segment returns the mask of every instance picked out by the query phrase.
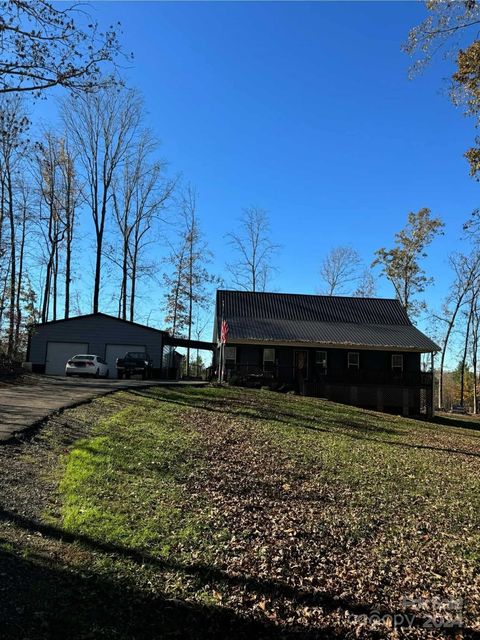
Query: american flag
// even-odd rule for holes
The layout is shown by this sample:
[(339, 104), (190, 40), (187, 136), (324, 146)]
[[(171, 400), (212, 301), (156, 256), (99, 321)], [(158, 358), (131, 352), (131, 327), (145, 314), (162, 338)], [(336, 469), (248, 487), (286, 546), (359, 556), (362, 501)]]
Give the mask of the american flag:
[(226, 343), (228, 338), (229, 330), (228, 322), (225, 320), (223, 320), (221, 326), (221, 334), (220, 341), (223, 345), (224, 344)]

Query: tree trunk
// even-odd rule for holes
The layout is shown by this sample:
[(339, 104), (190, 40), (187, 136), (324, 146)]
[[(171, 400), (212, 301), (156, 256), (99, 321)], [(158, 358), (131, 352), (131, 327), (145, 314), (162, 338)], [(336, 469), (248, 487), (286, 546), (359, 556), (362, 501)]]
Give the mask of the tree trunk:
[(26, 204), (22, 216), (22, 221), (20, 241), (19, 252), (19, 259), (17, 283), (16, 308), (15, 342), (15, 350), (18, 350), (21, 322), (22, 318), (21, 303), (20, 305), (23, 282), (23, 276), (24, 254), (26, 231)]
[(67, 232), (67, 239), (65, 261), (65, 290), (64, 313), (64, 318), (68, 320), (70, 313), (70, 295), (71, 273), (71, 246), (72, 240), (71, 235)]
[(472, 312), (471, 308), (468, 314), (466, 330), (465, 339), (464, 350), (461, 363), (461, 375), (460, 398), (460, 402), (461, 406), (464, 406), (465, 380), (465, 370), (468, 351), (469, 338), (470, 328), (472, 317)]
[(10, 249), (11, 257), (10, 285), (9, 302), (9, 324), (7, 354), (9, 358), (13, 358), (15, 349), (14, 341), (15, 323), (16, 293), (16, 248), (15, 227), (12, 178), (10, 169), (8, 166), (7, 171), (8, 210), (10, 228), (10, 239), (11, 245)]
[[(53, 299), (53, 321), (57, 320), (57, 309), (58, 287), (58, 266), (59, 262), (58, 249), (58, 244), (55, 240), (54, 249), (53, 272), (53, 285), (52, 289)], [(58, 228), (56, 233), (54, 238), (57, 238)]]
[(128, 275), (128, 237), (125, 232), (124, 238), (123, 249), (122, 276), (121, 292), (122, 298), (121, 297), (122, 306), (122, 314), (121, 316), (123, 320), (127, 320), (127, 297)]
[(94, 283), (93, 304), (93, 312), (94, 314), (98, 313), (99, 309), (100, 282), (101, 272), (101, 256), (103, 241), (103, 236), (98, 233), (96, 234), (97, 242), (96, 252), (95, 269)]
[(135, 248), (132, 258), (131, 273), (130, 301), (130, 321), (133, 322), (134, 320), (135, 300), (136, 294), (137, 261), (138, 256), (137, 252), (137, 248)]
[[(2, 174), (0, 177), (0, 258), (1, 260), (6, 252), (3, 246), (3, 228), (5, 216), (5, 182), (4, 177)], [(8, 268), (5, 269), (5, 279), (0, 294), (0, 334), (2, 330), (3, 318), (6, 296), (7, 282), (9, 275), (10, 265), (8, 261)]]
[(0, 293), (0, 330), (3, 324), (3, 320), (5, 311), (8, 292), (8, 285), (10, 277), (11, 257), (10, 257), (7, 264), (7, 268), (5, 269), (5, 273), (3, 277), (2, 286)]
[[(192, 225), (190, 245), (189, 266), (189, 301), (188, 324), (188, 340), (191, 340), (192, 329), (193, 301), (193, 230), (194, 232), (193, 225), (196, 223), (193, 221)], [(186, 362), (187, 372), (187, 376), (191, 375), (190, 374), (190, 347), (188, 347), (187, 350)]]
[(64, 318), (68, 320), (70, 313), (70, 304), (71, 266), (71, 259), (73, 239), (74, 221), (74, 214), (73, 203), (69, 200), (73, 197), (71, 191), (72, 188), (70, 184), (69, 187), (67, 196), (68, 208), (66, 219), (67, 224), (66, 231), (65, 264), (65, 291), (64, 314)]
[(444, 408), (443, 403), (443, 388), (444, 366), (447, 347), (456, 319), (459, 310), (463, 302), (463, 295), (457, 303), (453, 313), (448, 324), (447, 331), (443, 342), (440, 361), (439, 374), (439, 396), (438, 400), (439, 408), (442, 409)]
[(477, 365), (478, 347), (479, 325), (479, 318), (477, 306), (476, 301), (475, 303), (473, 314), (472, 325), (472, 356), (473, 378), (473, 412), (475, 415), (478, 414), (478, 409), (477, 380)]

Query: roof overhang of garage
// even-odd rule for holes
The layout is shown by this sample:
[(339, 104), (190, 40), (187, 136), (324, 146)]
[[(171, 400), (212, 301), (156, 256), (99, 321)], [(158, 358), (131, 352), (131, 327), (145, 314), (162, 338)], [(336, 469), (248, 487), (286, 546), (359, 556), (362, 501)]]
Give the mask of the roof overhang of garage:
[(164, 339), (164, 345), (170, 345), (176, 347), (180, 347), (193, 349), (214, 351), (216, 348), (216, 344), (209, 342), (204, 341), (187, 339), (178, 337), (166, 336)]

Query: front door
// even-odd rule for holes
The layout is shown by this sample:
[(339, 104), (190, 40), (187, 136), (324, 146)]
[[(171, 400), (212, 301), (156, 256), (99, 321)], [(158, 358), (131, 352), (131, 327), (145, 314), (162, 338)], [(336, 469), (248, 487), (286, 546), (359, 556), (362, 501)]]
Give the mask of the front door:
[(295, 379), (299, 387), (299, 389), (301, 392), (303, 388), (303, 384), (308, 375), (308, 352), (304, 350), (294, 351), (294, 361)]

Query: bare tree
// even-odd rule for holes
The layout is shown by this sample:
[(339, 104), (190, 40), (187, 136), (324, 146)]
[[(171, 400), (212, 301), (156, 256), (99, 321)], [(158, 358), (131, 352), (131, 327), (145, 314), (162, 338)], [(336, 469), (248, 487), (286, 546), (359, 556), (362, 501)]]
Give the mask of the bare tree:
[(116, 32), (111, 28), (102, 33), (97, 23), (81, 9), (79, 4), (63, 7), (56, 7), (46, 0), (2, 0), (0, 4), (0, 93), (5, 93), (30, 91), (38, 95), (46, 89), (57, 86), (76, 90), (89, 91), (112, 83), (113, 78), (103, 76), (105, 64), (110, 65), (121, 51)]
[(461, 370), (460, 393), (460, 404), (464, 407), (465, 395), (465, 372), (467, 368), (467, 357), (469, 352), (470, 340), (470, 335), (473, 317), (473, 311), (475, 304), (475, 296), (472, 296), (470, 303), (468, 304), (468, 308), (465, 314), (466, 325), (464, 339), (464, 346), (461, 361)]
[[(445, 362), (451, 337), (461, 311), (468, 301), (469, 297), (473, 308), (470, 313), (471, 317), (473, 338), (475, 345), (478, 340), (478, 325), (475, 324), (477, 315), (476, 307), (480, 284), (480, 210), (474, 210), (469, 219), (463, 226), (465, 234), (463, 240), (471, 243), (472, 247), (470, 254), (451, 254), (449, 262), (454, 275), (448, 296), (443, 306), (442, 313), (438, 319), (446, 324), (445, 334), (441, 343), (442, 347), (439, 370), (439, 407), (444, 408), (444, 376)], [(476, 350), (474, 360), (476, 370)]]
[(50, 303), (53, 297), (53, 320), (57, 320), (57, 289), (58, 267), (58, 248), (65, 235), (65, 225), (61, 203), (62, 199), (59, 169), (60, 141), (50, 132), (45, 132), (44, 141), (37, 143), (36, 158), (37, 167), (36, 176), (40, 198), (40, 222), (45, 228), (46, 260), (45, 277), (43, 291), (41, 320), (45, 322), (49, 319)]
[(165, 305), (166, 311), (165, 322), (168, 330), (172, 336), (182, 336), (188, 324), (188, 306), (186, 298), (186, 273), (188, 262), (187, 244), (185, 236), (181, 235), (178, 239), (177, 244), (169, 243), (169, 252), (165, 261), (168, 266), (168, 271), (163, 276), (163, 283), (165, 290)]
[(239, 231), (228, 233), (226, 237), (235, 254), (235, 260), (227, 265), (227, 269), (232, 277), (233, 284), (241, 289), (249, 291), (265, 291), (270, 277), (273, 271), (272, 260), (279, 247), (270, 240), (270, 226), (267, 212), (260, 208), (252, 206), (244, 210), (239, 222)]
[(370, 268), (365, 268), (360, 275), (357, 282), (357, 286), (353, 294), (356, 297), (367, 298), (376, 296), (376, 284), (375, 279)]
[(348, 294), (351, 290), (351, 288), (358, 279), (358, 270), (361, 264), (361, 259), (357, 251), (349, 246), (339, 246), (332, 249), (322, 262), (320, 269), (320, 275), (322, 282), (322, 286), (321, 293), (331, 296), (335, 295)]
[[(191, 340), (194, 321), (194, 311), (208, 304), (209, 297), (205, 288), (216, 279), (206, 270), (206, 265), (210, 260), (211, 255), (200, 228), (197, 210), (197, 197), (196, 190), (189, 184), (182, 193), (180, 201), (180, 209), (184, 227), (186, 250), (186, 279), (187, 319), (187, 338)], [(190, 348), (187, 347), (186, 365), (187, 375), (190, 371)]]
[[(165, 296), (167, 311), (166, 321), (171, 327), (172, 334), (184, 335), (191, 340), (198, 311), (207, 305), (210, 299), (208, 287), (216, 283), (217, 279), (207, 270), (207, 265), (210, 261), (211, 255), (200, 228), (197, 210), (197, 195), (195, 190), (190, 184), (181, 193), (178, 199), (179, 213), (178, 242), (172, 246), (169, 259), (172, 271), (164, 276), (164, 282), (167, 288)], [(189, 372), (190, 356), (190, 351), (188, 347), (186, 361), (187, 373)]]
[(24, 290), (24, 273), (25, 251), (27, 228), (27, 222), (29, 218), (30, 196), (29, 186), (23, 178), (18, 186), (18, 223), (19, 230), (18, 239), (18, 259), (17, 282), (15, 317), (15, 326), (14, 341), (15, 349), (18, 353), (20, 342), (20, 331), (22, 324), (22, 301)]
[(65, 273), (64, 296), (64, 319), (69, 318), (70, 314), (72, 270), (72, 256), (75, 226), (76, 226), (76, 209), (82, 199), (82, 193), (81, 186), (78, 181), (74, 156), (69, 146), (68, 141), (63, 139), (60, 158), (60, 168), (62, 183), (62, 187), (63, 201), (62, 206), (64, 213), (65, 237)]
[(93, 313), (99, 312), (104, 237), (110, 206), (114, 177), (121, 167), (135, 139), (140, 123), (142, 112), (142, 103), (137, 93), (132, 90), (119, 90), (115, 88), (110, 88), (98, 93), (84, 95), (69, 99), (62, 104), (62, 115), (65, 127), (70, 136), (84, 174), (84, 179), (87, 186), (86, 200), (90, 208), (95, 232), (95, 267), (93, 301)]
[(478, 406), (478, 354), (480, 330), (480, 315), (478, 305), (478, 296), (474, 305), (472, 319), (472, 358), (473, 380), (473, 413), (478, 414), (479, 407)]
[(65, 270), (64, 293), (64, 317), (68, 319), (70, 311), (70, 295), (72, 248), (74, 235), (76, 208), (80, 199), (80, 188), (77, 182), (74, 160), (65, 139), (48, 130), (43, 133), (43, 138), (36, 144), (36, 168), (34, 172), (40, 200), (39, 205), (40, 214), (39, 220), (45, 240), (45, 277), (43, 289), (42, 314), (42, 322), (47, 321), (50, 311), (50, 302), (52, 302), (53, 320), (57, 319), (58, 313), (60, 266), (64, 264)]
[(7, 239), (8, 245), (9, 283), (7, 296), (8, 306), (7, 355), (12, 359), (16, 354), (17, 346), (15, 342), (15, 313), (18, 308), (17, 299), (17, 228), (18, 216), (16, 212), (16, 204), (15, 183), (18, 179), (21, 165), (25, 158), (28, 144), (24, 136), (29, 125), (22, 102), (17, 96), (11, 99), (3, 98), (0, 107), (0, 220), (3, 226), (4, 220), (8, 226)]
[(454, 278), (440, 318), (446, 325), (445, 333), (441, 342), (442, 350), (440, 357), (439, 374), (439, 407), (443, 408), (444, 399), (443, 394), (445, 361), (451, 336), (461, 310), (468, 299), (469, 294), (478, 286), (480, 275), (480, 255), (475, 249), (470, 255), (466, 256), (462, 254), (453, 254), (450, 258), (450, 265), (454, 274)]
[(154, 233), (156, 224), (162, 221), (161, 214), (173, 193), (177, 181), (163, 178), (164, 163), (153, 160), (151, 156), (158, 147), (158, 143), (150, 130), (144, 130), (132, 147), (124, 164), (122, 173), (116, 178), (112, 189), (115, 217), (121, 238), (122, 248), (121, 268), (122, 276), (119, 300), (119, 316), (127, 320), (127, 301), (129, 301), (129, 320), (134, 321), (137, 284), (141, 275), (154, 271), (153, 267), (141, 262), (142, 255), (147, 246), (156, 240)]

